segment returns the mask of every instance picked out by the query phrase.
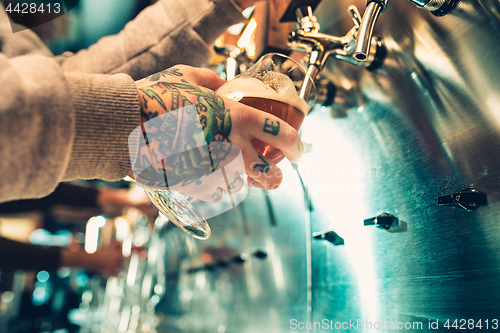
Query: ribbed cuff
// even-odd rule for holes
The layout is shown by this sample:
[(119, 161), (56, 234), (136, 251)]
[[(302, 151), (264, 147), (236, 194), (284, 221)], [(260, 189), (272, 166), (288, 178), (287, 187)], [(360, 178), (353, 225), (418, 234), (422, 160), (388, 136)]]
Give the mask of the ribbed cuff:
[(112, 181), (121, 179), (131, 172), (128, 138), (132, 131), (140, 125), (140, 107), (137, 90), (133, 80), (128, 75), (122, 74), (112, 75), (69, 73), (64, 73), (68, 82), (75, 111), (75, 132), (69, 164), (65, 173), (64, 180), (77, 179), (91, 179), (95, 178)]

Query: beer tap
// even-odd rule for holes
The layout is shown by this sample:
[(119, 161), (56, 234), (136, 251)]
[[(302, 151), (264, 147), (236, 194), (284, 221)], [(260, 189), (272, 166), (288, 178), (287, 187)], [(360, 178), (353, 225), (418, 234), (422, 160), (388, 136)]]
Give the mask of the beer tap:
[(214, 51), (218, 54), (224, 56), (226, 59), (221, 69), (218, 71), (220, 76), (229, 81), (242, 72), (246, 70), (252, 62), (248, 55), (247, 49), (253, 40), (257, 24), (256, 20), (253, 17), (246, 25), (238, 41), (236, 46), (223, 45), (216, 42), (214, 46)]
[[(371, 71), (377, 69), (383, 62), (387, 52), (382, 39), (373, 35), (373, 30), (378, 18), (386, 9), (389, 0), (366, 0), (366, 8), (362, 19), (355, 5), (349, 6), (348, 11), (354, 24), (345, 36), (338, 37), (320, 33), (320, 26), (316, 17), (312, 14), (313, 10), (318, 4), (320, 0), (293, 0), (279, 22), (298, 20), (298, 28), (290, 33), (287, 44), (294, 50), (305, 52), (309, 55), (308, 65), (309, 73), (314, 79), (323, 67), (328, 57), (332, 55), (336, 58), (367, 69)], [(420, 8), (428, 10), (437, 16), (444, 16), (456, 7), (458, 0), (409, 0)]]
[(373, 29), (380, 14), (384, 12), (389, 0), (367, 0), (367, 5), (361, 22), (359, 19), (359, 14), (355, 6), (350, 6), (349, 11), (354, 22), (357, 33), (353, 57), (359, 61), (366, 61), (370, 53), (371, 40), (377, 38), (373, 36)]
[(388, 0), (370, 2), (362, 19), (355, 6), (350, 6), (348, 10), (354, 24), (353, 28), (350, 29), (345, 36), (339, 37), (329, 35), (319, 32), (320, 26), (316, 18), (312, 13), (312, 9), (309, 5), (305, 7), (306, 15), (303, 14), (303, 7), (295, 9), (298, 23), (298, 29), (290, 33), (288, 41), (291, 48), (308, 54), (308, 62), (307, 64), (309, 75), (314, 78), (324, 66), (329, 56), (333, 56), (337, 59), (345, 61), (355, 65), (367, 68), (369, 70), (374, 70), (379, 67), (382, 63), (386, 53), (385, 46), (380, 38), (372, 35), (373, 28), (379, 15), (383, 11)]

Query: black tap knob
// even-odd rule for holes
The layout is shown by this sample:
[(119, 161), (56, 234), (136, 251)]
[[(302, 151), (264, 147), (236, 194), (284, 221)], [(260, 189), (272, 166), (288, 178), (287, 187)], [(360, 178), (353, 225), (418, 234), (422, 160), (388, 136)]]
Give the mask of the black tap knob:
[(228, 258), (224, 258), (222, 259), (217, 261), (216, 263), (218, 267), (223, 267), (221, 268), (227, 267), (231, 264), (231, 260)]
[(364, 225), (367, 226), (371, 225), (375, 225), (380, 228), (383, 229), (387, 230), (394, 226), (397, 226), (399, 223), (399, 219), (396, 217), (388, 213), (383, 213), (379, 215), (379, 216), (367, 219), (364, 220)]
[(318, 233), (314, 233), (313, 235), (314, 239), (330, 241), (329, 242), (335, 245), (344, 245), (344, 239), (337, 234), (333, 231), (328, 231), (326, 232)]
[(241, 253), (240, 255), (233, 257), (232, 261), (238, 264), (242, 264), (245, 263), (248, 259), (249, 258), (248, 254), (244, 253)]
[(471, 187), (460, 192), (450, 194), (442, 195), (438, 197), (438, 205), (454, 205), (458, 206), (467, 210), (476, 210), (479, 206), (487, 204), (487, 197), (485, 193), (480, 192), (474, 188)]
[(268, 255), (266, 251), (262, 250), (258, 250), (252, 254), (259, 259), (263, 259), (267, 257)]
[(208, 263), (204, 265), (204, 270), (208, 271), (212, 271), (216, 268), (216, 264), (214, 263)]
[(200, 267), (191, 267), (193, 268), (189, 268), (187, 271), (188, 274), (194, 274), (204, 269)]

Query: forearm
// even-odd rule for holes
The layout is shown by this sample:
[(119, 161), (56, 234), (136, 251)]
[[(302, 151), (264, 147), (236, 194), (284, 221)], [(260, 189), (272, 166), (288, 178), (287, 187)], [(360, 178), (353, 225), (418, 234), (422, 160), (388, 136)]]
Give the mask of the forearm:
[(0, 202), (20, 199), (42, 197), (51, 193), (60, 181), (74, 179), (93, 179), (118, 180), (130, 173), (129, 147), (128, 138), (133, 129), (140, 125), (140, 108), (137, 90), (133, 80), (125, 74), (113, 75), (97, 75), (65, 73), (52, 58), (40, 56), (27, 56), (8, 58), (0, 54), (0, 124), (0, 173), (4, 179), (0, 184)]
[(81, 268), (85, 268), (87, 269), (92, 267), (92, 255), (84, 251), (76, 251), (72, 252), (67, 249), (61, 249), (60, 254), (60, 258), (59, 267), (68, 267), (73, 268), (77, 267)]
[(129, 153), (129, 149), (135, 150), (129, 143), (128, 139), (132, 131), (140, 125), (140, 107), (138, 97), (138, 93), (133, 80), (125, 74), (110, 75), (92, 74), (66, 73), (75, 112), (74, 140), (68, 166), (62, 180), (81, 179), (91, 179), (95, 178), (112, 181), (122, 179), (131, 171)]
[(76, 267), (99, 272), (108, 275), (116, 274), (121, 269), (123, 257), (122, 254), (121, 243), (117, 242), (113, 242), (107, 246), (105, 246), (93, 253), (89, 253), (81, 251), (72, 252), (66, 249), (61, 250), (61, 256), (60, 267)]
[(212, 53), (211, 48), (213, 41), (231, 25), (244, 19), (239, 10), (230, 0), (211, 1), (207, 0), (185, 0), (167, 1), (163, 0), (149, 7), (142, 12), (117, 35), (105, 37), (90, 47), (68, 58), (60, 56), (59, 60), (66, 71), (93, 73), (126, 73), (136, 80), (177, 64), (186, 64), (198, 66), (208, 60)]
[(54, 190), (67, 164), (73, 136), (74, 116), (71, 105), (70, 90), (65, 82), (64, 75), (55, 61), (49, 58), (40, 56), (23, 56), (10, 59), (0, 54), (0, 124), (0, 170), (3, 180), (0, 184), (0, 202), (10, 200), (45, 196)]
[(0, 270), (14, 270), (18, 269), (27, 270), (54, 270), (58, 268), (60, 263), (60, 248), (52, 247), (48, 248), (36, 245), (23, 243), (0, 237)]

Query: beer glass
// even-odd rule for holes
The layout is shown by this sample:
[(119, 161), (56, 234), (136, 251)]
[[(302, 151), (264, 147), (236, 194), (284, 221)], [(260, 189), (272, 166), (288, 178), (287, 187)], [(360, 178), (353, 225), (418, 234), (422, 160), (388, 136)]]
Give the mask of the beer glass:
[(144, 186), (144, 190), (148, 197), (161, 213), (182, 230), (193, 237), (199, 239), (204, 240), (209, 238), (211, 234), (211, 229), (203, 216), (192, 203), (194, 198), (187, 197), (175, 191), (167, 190), (161, 190)]
[[(251, 67), (245, 72), (226, 83), (217, 90), (218, 94), (274, 115), (291, 125), (298, 131), (304, 118), (315, 102), (316, 92), (313, 80), (299, 63), (284, 54), (271, 53), (263, 56)], [(172, 222), (184, 231), (194, 237), (200, 239), (207, 239), (211, 234), (210, 228), (205, 219), (192, 203), (192, 199), (184, 196), (177, 192), (170, 190), (160, 190), (144, 186), (145, 192), (158, 209)], [(281, 161), (284, 157), (279, 149), (273, 147), (257, 139), (252, 139), (253, 146), (260, 154), (275, 163)]]
[[(305, 68), (288, 56), (276, 53), (270, 53), (263, 56), (251, 67), (245, 72), (224, 84), (217, 90), (218, 94), (276, 116), (292, 126), (295, 130), (299, 130), (304, 118), (315, 103), (316, 97), (316, 91), (313, 79), (309, 75)], [(280, 150), (254, 138), (251, 143), (258, 152), (272, 162), (277, 163), (284, 158)]]

